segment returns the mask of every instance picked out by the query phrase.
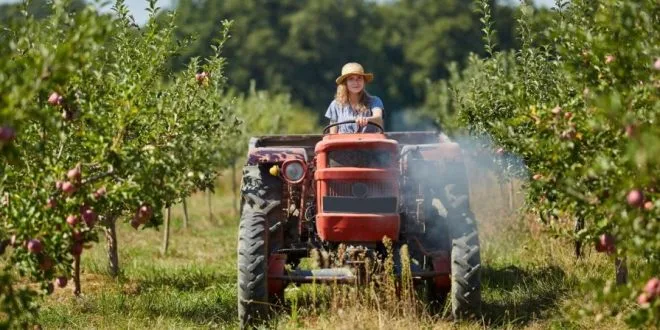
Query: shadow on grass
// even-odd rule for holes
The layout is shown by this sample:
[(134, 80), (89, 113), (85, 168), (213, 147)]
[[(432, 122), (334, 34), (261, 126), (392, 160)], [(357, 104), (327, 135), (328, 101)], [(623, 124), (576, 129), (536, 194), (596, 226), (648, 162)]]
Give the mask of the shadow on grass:
[(541, 320), (550, 317), (553, 309), (561, 295), (567, 290), (564, 271), (555, 266), (550, 266), (532, 269), (523, 269), (510, 265), (502, 267), (485, 267), (482, 272), (482, 282), (483, 286), (482, 293), (483, 300), (482, 307), (482, 314), (485, 324), (495, 327), (509, 325), (523, 326), (535, 320)]
[(147, 278), (137, 280), (140, 294), (140, 299), (148, 301), (144, 311), (156, 317), (165, 315), (169, 317), (178, 318), (201, 325), (214, 326), (220, 324), (234, 324), (237, 313), (236, 308), (235, 276), (214, 272), (190, 269), (182, 269), (175, 272), (164, 270), (150, 274)]

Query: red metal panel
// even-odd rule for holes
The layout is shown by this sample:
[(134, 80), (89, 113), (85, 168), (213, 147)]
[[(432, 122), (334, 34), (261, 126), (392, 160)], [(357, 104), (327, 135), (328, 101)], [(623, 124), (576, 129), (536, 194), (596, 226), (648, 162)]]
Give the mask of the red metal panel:
[(451, 286), (451, 282), (450, 277), (451, 269), (450, 271), (451, 264), (449, 256), (445, 253), (441, 253), (432, 257), (433, 269), (434, 271), (443, 273), (442, 275), (438, 275), (433, 279), (437, 290), (449, 290)]
[(318, 180), (388, 180), (393, 181), (398, 179), (399, 173), (398, 169), (387, 169), (365, 168), (360, 168), (345, 167), (341, 168), (330, 168), (318, 169), (315, 173), (315, 179)]
[(285, 282), (280, 279), (276, 279), (284, 275), (285, 271), (285, 265), (287, 257), (285, 254), (273, 254), (269, 257), (268, 264), (268, 291), (269, 295), (276, 295), (281, 293), (285, 286)]
[(394, 140), (388, 140), (383, 135), (375, 134), (340, 134), (340, 136), (335, 138), (334, 136), (331, 138), (325, 139), (317, 144), (315, 148), (316, 153), (327, 151), (329, 149), (334, 149), (332, 150), (349, 148), (354, 149), (382, 149), (396, 151), (398, 147), (398, 143)]
[(400, 219), (398, 214), (355, 214), (351, 213), (339, 214), (334, 213), (330, 214), (319, 213), (317, 216), (316, 225), (318, 233), (322, 240), (326, 241), (349, 242), (380, 242), (385, 235), (394, 241), (398, 240), (400, 228)]
[(254, 165), (264, 163), (280, 163), (289, 160), (299, 160), (305, 162), (306, 160), (306, 151), (302, 148), (267, 147), (265, 148), (256, 148), (249, 151), (247, 163)]
[(459, 145), (456, 143), (441, 143), (431, 148), (424, 148), (420, 149), (420, 152), (425, 159), (430, 160), (451, 160), (458, 161), (462, 160), (462, 152)]

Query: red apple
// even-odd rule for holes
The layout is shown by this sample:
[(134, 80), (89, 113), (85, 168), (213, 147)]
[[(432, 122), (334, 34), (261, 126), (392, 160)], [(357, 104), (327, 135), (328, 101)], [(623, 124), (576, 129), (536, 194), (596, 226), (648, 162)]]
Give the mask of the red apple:
[(142, 224), (146, 223), (152, 216), (153, 215), (153, 211), (150, 205), (148, 204), (142, 204), (138, 209), (135, 217), (138, 222)]
[(70, 215), (66, 218), (66, 220), (67, 224), (72, 227), (75, 227), (79, 222), (79, 217), (76, 215), (72, 215), (74, 214)]
[(614, 62), (615, 58), (615, 57), (616, 56), (612, 55), (609, 54), (605, 56), (605, 63), (608, 64)]
[(63, 183), (62, 184), (62, 191), (68, 195), (69, 196), (73, 195), (77, 190), (76, 186), (71, 182), (67, 181)]
[(4, 125), (0, 127), (0, 144), (4, 143), (8, 143), (12, 141), (15, 137), (15, 131), (12, 127)]
[(573, 115), (572, 112), (566, 112), (564, 115), (565, 120), (566, 119), (568, 119), (572, 118)]
[(600, 236), (598, 241), (596, 245), (596, 250), (599, 252), (604, 252), (611, 253), (615, 252), (616, 249), (615, 244), (615, 240), (613, 236), (609, 234), (605, 233)]
[(90, 208), (86, 208), (82, 213), (83, 220), (84, 220), (88, 227), (93, 228), (98, 218), (97, 214)]
[(52, 198), (48, 198), (46, 205), (46, 208), (51, 209), (57, 207), (57, 201), (56, 199), (51, 197)]
[(52, 92), (48, 99), (48, 103), (52, 105), (61, 105), (63, 100), (63, 97), (56, 92)]
[(653, 209), (654, 207), (654, 206), (653, 202), (649, 201), (648, 201), (644, 203), (644, 209), (649, 211)]
[(656, 61), (655, 61), (653, 66), (655, 70), (660, 70), (660, 58), (657, 58)]
[(96, 190), (93, 194), (93, 196), (95, 200), (99, 200), (100, 199), (106, 195), (106, 190), (105, 186)]
[(643, 194), (640, 190), (634, 189), (628, 193), (627, 198), (627, 202), (630, 206), (635, 207), (641, 207), (643, 204), (644, 198)]
[(660, 280), (656, 277), (650, 279), (647, 283), (644, 288), (644, 293), (645, 293), (651, 298), (653, 298), (657, 296), (660, 296)]
[(29, 252), (33, 254), (37, 254), (43, 251), (43, 246), (40, 240), (36, 239), (31, 239), (28, 243), (27, 247)]
[(644, 305), (649, 303), (651, 299), (650, 299), (646, 293), (642, 293), (638, 296), (637, 301), (639, 305)]
[(62, 276), (63, 277), (58, 277), (55, 282), (56, 282), (56, 284), (59, 288), (63, 288), (67, 286), (68, 282), (68, 280), (67, 278)]
[(208, 74), (205, 72), (200, 72), (202, 73), (197, 73), (195, 76), (195, 78), (199, 84), (201, 84), (207, 80), (208, 80)]
[(59, 180), (55, 182), (55, 185), (57, 190), (61, 190), (63, 185), (63, 181)]
[(532, 178), (533, 180), (538, 181), (542, 179), (543, 177), (543, 175), (541, 174), (537, 174), (539, 173), (535, 174)]
[(80, 164), (77, 165), (77, 166), (71, 169), (67, 172), (67, 176), (71, 181), (75, 182), (79, 182), (81, 178), (81, 171)]

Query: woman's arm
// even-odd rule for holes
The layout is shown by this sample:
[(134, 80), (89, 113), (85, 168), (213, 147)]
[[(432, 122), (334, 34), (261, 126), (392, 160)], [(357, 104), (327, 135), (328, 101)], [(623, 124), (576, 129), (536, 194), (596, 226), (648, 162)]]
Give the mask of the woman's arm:
[(382, 108), (373, 108), (372, 110), (372, 114), (374, 114), (370, 117), (368, 117), (369, 122), (375, 123), (379, 125), (384, 128), (384, 124), (382, 116), (383, 110)]
[[(329, 133), (332, 134), (337, 134), (338, 128), (338, 126), (334, 126), (329, 128)], [(330, 124), (332, 124), (335, 122), (331, 121)]]

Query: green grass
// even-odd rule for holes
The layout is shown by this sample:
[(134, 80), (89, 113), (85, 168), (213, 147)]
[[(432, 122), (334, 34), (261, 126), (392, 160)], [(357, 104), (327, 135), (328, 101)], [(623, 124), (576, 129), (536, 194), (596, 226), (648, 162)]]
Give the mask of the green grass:
[[(592, 318), (573, 318), (586, 299), (580, 285), (591, 279), (613, 279), (613, 268), (607, 256), (591, 252), (578, 262), (572, 255), (571, 242), (557, 237), (528, 218), (509, 211), (498, 185), (491, 180), (478, 179), (473, 187), (471, 200), (479, 222), (483, 267), (483, 316), (480, 320), (454, 323), (447, 317), (416, 313), (395, 312), (381, 305), (356, 302), (337, 298), (329, 288), (315, 288), (310, 285), (287, 289), (287, 305), (269, 326), (280, 328), (317, 328), (362, 329), (385, 328), (456, 328), (467, 329), (490, 328), (567, 329), (576, 328), (624, 328), (622, 322), (606, 317), (598, 323)], [(236, 281), (235, 277), (237, 218), (232, 214), (231, 197), (225, 194), (227, 184), (223, 182), (217, 195), (213, 196), (214, 221), (209, 220), (205, 194), (196, 195), (189, 201), (190, 225), (186, 230), (181, 225), (182, 212), (179, 204), (173, 208), (173, 220), (169, 253), (165, 257), (160, 253), (162, 232), (148, 230), (136, 232), (125, 223), (118, 226), (121, 274), (118, 279), (109, 278), (106, 269), (105, 244), (99, 244), (83, 253), (82, 297), (73, 297), (70, 288), (58, 290), (44, 302), (39, 322), (45, 328), (85, 328), (108, 329), (143, 328), (157, 329), (206, 328), (236, 328), (238, 324), (236, 306)]]

